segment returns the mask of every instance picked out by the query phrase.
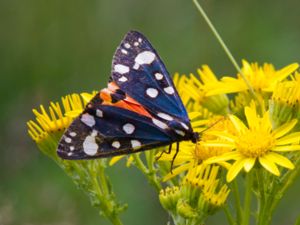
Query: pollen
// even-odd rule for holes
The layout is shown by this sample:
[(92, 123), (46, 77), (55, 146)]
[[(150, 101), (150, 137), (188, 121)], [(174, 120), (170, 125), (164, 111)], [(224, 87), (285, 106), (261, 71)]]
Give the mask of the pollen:
[(251, 158), (256, 158), (264, 156), (274, 145), (275, 147), (275, 140), (274, 138), (269, 132), (265, 131), (259, 131), (247, 130), (247, 131), (239, 136), (235, 144), (236, 144), (236, 148), (244, 157)]

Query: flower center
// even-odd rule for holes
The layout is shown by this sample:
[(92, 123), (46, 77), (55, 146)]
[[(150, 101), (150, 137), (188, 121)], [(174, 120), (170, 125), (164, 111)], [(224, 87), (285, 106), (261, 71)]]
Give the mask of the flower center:
[(230, 151), (232, 150), (230, 148), (220, 147), (210, 147), (204, 146), (202, 141), (199, 142), (198, 141), (195, 147), (195, 150), (194, 155), (195, 159), (199, 161), (203, 161), (214, 156), (218, 156)]
[(241, 135), (239, 137), (236, 142), (237, 150), (242, 153), (245, 157), (251, 158), (255, 158), (263, 156), (266, 153), (274, 146), (275, 141), (273, 137), (269, 132), (265, 131), (259, 131), (248, 130), (248, 131)]

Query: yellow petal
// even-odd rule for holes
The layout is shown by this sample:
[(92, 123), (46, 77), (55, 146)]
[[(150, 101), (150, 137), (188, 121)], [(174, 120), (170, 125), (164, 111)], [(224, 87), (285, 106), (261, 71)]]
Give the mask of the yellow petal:
[(221, 131), (214, 131), (213, 130), (205, 132), (205, 134), (212, 135), (216, 136), (222, 139), (229, 140), (227, 141), (234, 142), (235, 140), (235, 136), (231, 135), (233, 134), (223, 132)]
[(218, 140), (216, 141), (206, 141), (201, 143), (202, 146), (209, 147), (221, 147), (234, 149), (235, 147), (236, 146), (232, 143), (227, 142), (223, 142)]
[(116, 156), (112, 158), (111, 159), (109, 163), (109, 166), (112, 166), (117, 162), (125, 156), (123, 155), (119, 156)]
[(283, 137), (283, 138), (276, 140), (276, 145), (285, 145), (293, 143), (299, 143), (300, 139), (300, 132), (295, 132), (293, 133), (292, 133)]
[(245, 114), (249, 128), (252, 129), (256, 127), (259, 123), (258, 124), (258, 119), (256, 111), (256, 109), (252, 107), (245, 107)]
[(81, 97), (82, 97), (84, 101), (88, 103), (94, 96), (94, 94), (86, 93), (81, 93)]
[(199, 112), (192, 112), (188, 113), (190, 120), (192, 120), (198, 117), (199, 117), (203, 115)]
[(299, 65), (298, 63), (294, 63), (292, 64), (291, 64), (283, 68), (276, 72), (276, 76), (278, 76), (277, 80), (278, 78), (278, 82), (279, 81), (285, 78), (289, 75), (293, 73), (294, 71), (298, 69)]
[(294, 165), (289, 159), (277, 153), (271, 152), (265, 156), (270, 160), (271, 161), (272, 161), (277, 164), (283, 167), (290, 169), (294, 169), (295, 166)]
[(293, 128), (297, 123), (297, 119), (294, 119), (290, 121), (291, 122), (286, 123), (273, 131), (273, 134), (276, 139), (281, 137), (287, 133), (291, 130), (293, 129)]
[(274, 162), (270, 159), (264, 156), (260, 157), (259, 156), (259, 161), (262, 166), (267, 170), (273, 174), (277, 176), (281, 175), (280, 174), (280, 170), (279, 172), (278, 168)]
[(81, 113), (82, 113), (82, 110), (71, 110), (73, 111), (66, 112), (65, 115), (66, 117), (75, 118)]
[(287, 145), (283, 146), (276, 146), (270, 149), (273, 151), (284, 152), (292, 151), (296, 151), (300, 150), (300, 145)]
[(232, 165), (227, 174), (226, 177), (227, 182), (231, 182), (238, 174), (244, 166), (245, 159), (243, 157), (242, 159), (238, 160)]
[(241, 133), (245, 130), (247, 129), (247, 128), (241, 120), (237, 117), (233, 115), (230, 115), (229, 117), (231, 121), (235, 127), (238, 132)]
[(256, 159), (257, 158), (246, 158), (244, 164), (244, 170), (247, 172), (249, 172), (253, 167), (255, 163)]
[(165, 182), (170, 179), (176, 176), (184, 171), (188, 170), (192, 165), (192, 163), (187, 163), (189, 164), (186, 164), (179, 166), (172, 170), (172, 174), (171, 172), (166, 175), (163, 179), (163, 182)]
[(207, 164), (217, 163), (230, 160), (236, 160), (240, 158), (241, 158), (241, 154), (239, 152), (233, 151), (235, 152), (230, 152), (217, 156), (216, 156), (209, 158), (208, 159), (203, 162)]

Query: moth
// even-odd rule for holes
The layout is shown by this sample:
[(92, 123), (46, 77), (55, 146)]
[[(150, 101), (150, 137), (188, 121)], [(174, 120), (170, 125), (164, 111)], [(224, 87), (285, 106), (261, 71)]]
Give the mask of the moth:
[(179, 141), (188, 140), (195, 142), (199, 139), (199, 134), (193, 131), (187, 112), (181, 100), (170, 76), (164, 64), (155, 50), (145, 36), (136, 31), (130, 31), (125, 36), (115, 53), (112, 62), (112, 69), (107, 88), (103, 89), (92, 98), (83, 111), (71, 124), (64, 133), (58, 145), (57, 154), (64, 159), (88, 159), (108, 157), (139, 152), (163, 146), (170, 146), (174, 143), (177, 143), (177, 155), (179, 148)]

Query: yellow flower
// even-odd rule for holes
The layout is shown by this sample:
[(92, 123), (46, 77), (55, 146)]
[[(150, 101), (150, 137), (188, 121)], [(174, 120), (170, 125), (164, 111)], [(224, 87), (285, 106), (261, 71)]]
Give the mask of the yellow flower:
[(199, 68), (196, 75), (191, 72), (189, 76), (183, 75), (175, 74), (173, 80), (179, 94), (185, 106), (189, 112), (196, 112), (194, 111), (200, 112), (206, 109), (213, 113), (224, 114), (227, 112), (228, 103), (229, 103), (227, 96), (222, 94), (219, 94), (215, 96), (207, 96), (207, 93), (210, 91), (211, 85), (219, 83), (217, 78), (208, 65), (203, 65), (202, 68)]
[[(291, 64), (277, 71), (272, 64), (265, 63), (262, 67), (255, 63), (250, 64), (245, 60), (243, 60), (242, 63), (243, 64), (242, 71), (248, 81), (255, 91), (259, 92), (263, 91), (264, 92), (273, 92), (278, 82), (284, 80), (287, 76), (291, 75), (294, 71), (298, 69), (299, 65), (296, 63)], [(236, 78), (229, 77), (225, 76), (221, 79), (221, 81), (217, 83), (213, 83), (210, 85), (210, 89), (207, 94), (209, 96), (219, 94), (229, 93), (233, 93), (247, 91), (248, 87), (245, 82), (239, 73)]]
[[(33, 109), (33, 113), (36, 115), (35, 121), (31, 120), (27, 122), (28, 132), (31, 137), (37, 144), (40, 149), (49, 156), (56, 157), (56, 153), (51, 152), (56, 148), (52, 146), (57, 144), (61, 136), (63, 131), (68, 127), (76, 116), (81, 113), (84, 107), (89, 100), (94, 96), (96, 92), (94, 92), (91, 94), (85, 93), (68, 95), (61, 98), (61, 103), (57, 102), (51, 102), (47, 112), (44, 106), (40, 105), (40, 111)], [(49, 148), (50, 144), (53, 148)]]
[(270, 100), (270, 110), (272, 118), (277, 126), (285, 122), (290, 120), (291, 118), (295, 118), (300, 119), (300, 75), (297, 71), (292, 78), (292, 80), (285, 81), (278, 83), (274, 91)]
[(294, 119), (273, 130), (269, 114), (269, 111), (265, 112), (261, 118), (257, 113), (254, 105), (251, 107), (245, 107), (245, 114), (248, 125), (248, 127), (237, 117), (233, 115), (229, 116), (231, 121), (236, 130), (236, 134), (225, 132), (213, 132), (219, 138), (223, 138), (224, 141), (217, 140), (207, 144), (209, 146), (231, 146), (235, 150), (222, 155), (213, 157), (206, 160), (206, 163), (215, 163), (226, 162), (230, 160), (234, 161), (227, 174), (227, 181), (229, 182), (233, 180), (243, 168), (247, 173), (251, 170), (257, 161), (263, 167), (268, 171), (277, 176), (279, 176), (280, 172), (277, 165), (290, 169), (294, 168), (293, 163), (286, 157), (278, 153), (284, 152), (300, 150), (300, 145), (298, 144), (300, 140), (300, 132), (294, 132), (290, 133), (297, 123), (297, 119)]
[[(211, 135), (211, 132), (218, 131), (226, 131), (230, 133), (234, 132), (232, 124), (228, 118), (220, 116), (216, 116), (208, 120), (192, 120), (191, 124), (194, 130), (195, 131), (201, 134), (200, 141), (195, 144), (189, 141), (181, 142), (180, 145), (179, 151), (174, 161), (174, 169), (164, 177), (164, 181), (168, 180), (177, 175), (193, 167), (214, 156), (221, 155), (232, 150), (233, 146), (231, 145), (225, 146), (223, 142), (221, 147), (216, 145), (212, 146), (208, 146), (206, 143), (216, 139), (215, 136)], [(174, 145), (170, 154), (164, 154), (158, 159), (161, 161), (168, 161), (172, 162), (176, 152), (176, 148)], [(219, 164), (227, 168), (228, 168), (230, 164), (226, 162), (220, 162)], [(202, 133), (200, 133), (204, 130), (206, 130)], [(162, 153), (158, 153), (158, 157), (159, 155)]]
[[(222, 206), (225, 202), (229, 194), (230, 190), (226, 184), (221, 185), (221, 181), (218, 176), (220, 170), (219, 166), (202, 165), (191, 168), (183, 180), (183, 185), (190, 185), (194, 188), (200, 188), (205, 202), (209, 203), (210, 207), (218, 207)], [(193, 202), (196, 196), (189, 196)], [(191, 191), (190, 190), (191, 194), (195, 194), (195, 191)]]

